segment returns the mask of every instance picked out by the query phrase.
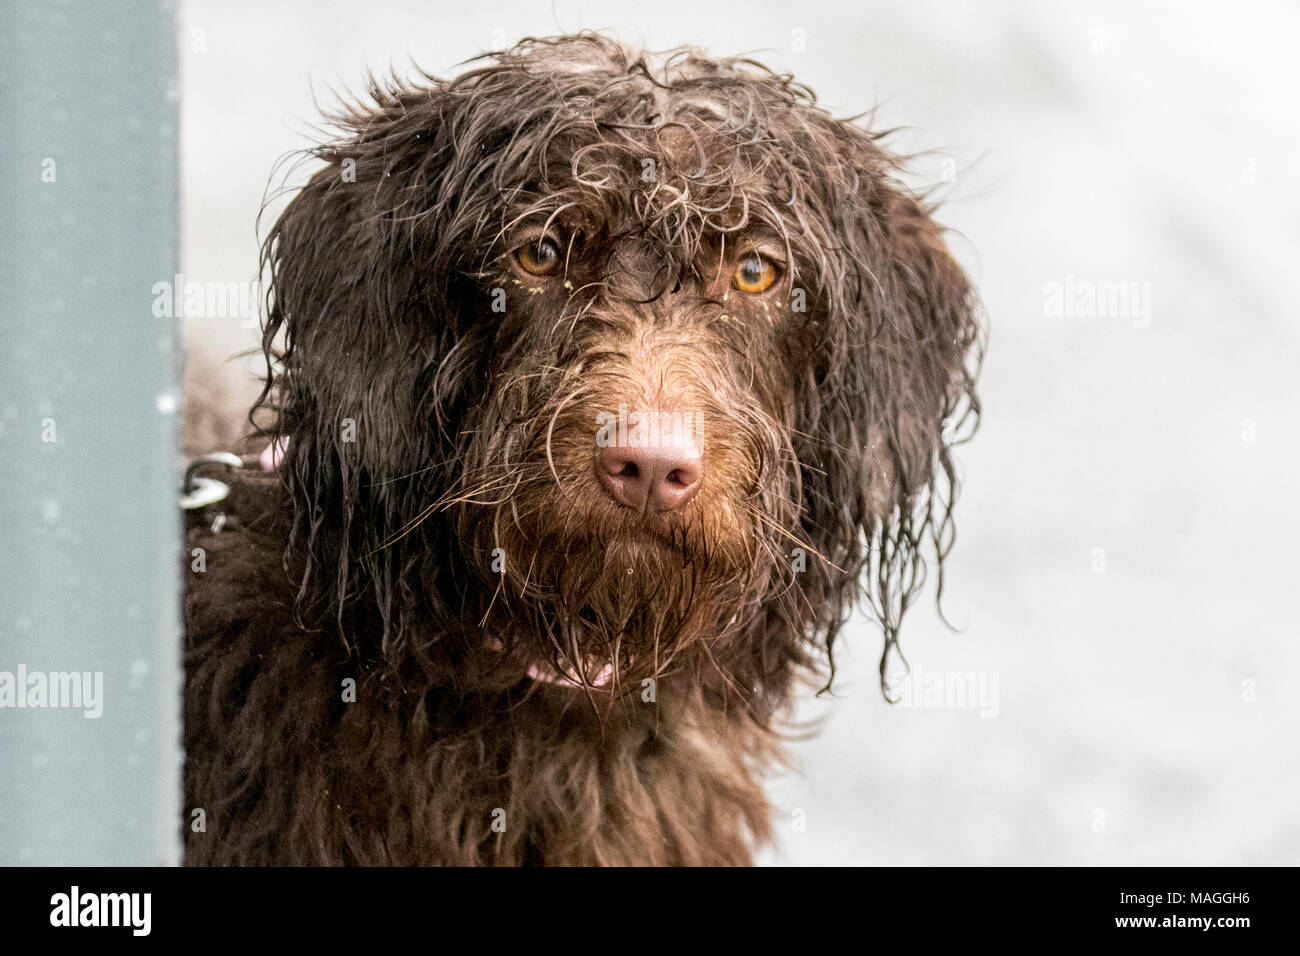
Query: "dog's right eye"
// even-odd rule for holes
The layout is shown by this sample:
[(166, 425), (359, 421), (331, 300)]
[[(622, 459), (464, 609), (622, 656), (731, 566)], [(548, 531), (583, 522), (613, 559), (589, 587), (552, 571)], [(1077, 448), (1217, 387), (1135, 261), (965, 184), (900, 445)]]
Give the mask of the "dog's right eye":
[(529, 274), (541, 277), (552, 276), (558, 272), (562, 264), (562, 259), (560, 251), (556, 244), (545, 236), (526, 242), (515, 249), (513, 256), (519, 267)]
[(738, 265), (733, 276), (733, 286), (741, 291), (753, 294), (762, 293), (771, 287), (777, 276), (776, 267), (769, 259), (757, 254), (752, 254), (745, 257)]

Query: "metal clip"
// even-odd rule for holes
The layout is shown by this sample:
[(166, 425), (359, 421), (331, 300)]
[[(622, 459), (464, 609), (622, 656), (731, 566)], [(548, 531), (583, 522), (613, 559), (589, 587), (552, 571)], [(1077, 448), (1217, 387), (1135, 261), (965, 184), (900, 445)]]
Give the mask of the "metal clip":
[(238, 456), (223, 451), (209, 455), (200, 457), (191, 462), (184, 475), (181, 500), (181, 507), (185, 510), (195, 510), (219, 502), (227, 497), (230, 489), (228, 485), (214, 479), (198, 477), (196, 472), (214, 466), (222, 466), (228, 469), (243, 467), (243, 462)]

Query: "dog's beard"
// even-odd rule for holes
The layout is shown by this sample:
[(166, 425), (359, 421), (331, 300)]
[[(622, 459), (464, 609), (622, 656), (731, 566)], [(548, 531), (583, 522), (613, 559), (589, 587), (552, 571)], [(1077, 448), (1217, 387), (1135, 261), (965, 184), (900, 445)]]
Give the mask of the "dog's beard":
[(540, 503), (527, 497), (480, 513), (477, 551), (497, 555), (498, 586), (483, 624), (494, 646), (501, 646), (539, 679), (610, 689), (639, 688), (642, 680), (667, 674), (683, 665), (682, 654), (692, 648), (705, 658), (719, 654), (751, 624), (762, 607), (762, 596), (773, 592), (772, 544), (761, 539), (762, 527), (745, 504), (712, 516), (702, 509), (683, 515), (640, 516), (595, 500), (584, 514), (582, 504), (544, 491)]
[(642, 681), (688, 666), (724, 669), (722, 663), (770, 613), (774, 604), (793, 605), (796, 591), (789, 551), (800, 540), (796, 461), (781, 445), (785, 432), (770, 415), (739, 396), (700, 415), (706, 472), (700, 492), (682, 508), (646, 513), (621, 505), (600, 484), (596, 472), (594, 423), (599, 406), (559, 393), (527, 417), (519, 407), (507, 426), (478, 422), (459, 485), (448, 497), (461, 509), (454, 536), (472, 567), (493, 572), (484, 579), (488, 605), (480, 618), (486, 646), (504, 650), (533, 677), (587, 686), (638, 688)]

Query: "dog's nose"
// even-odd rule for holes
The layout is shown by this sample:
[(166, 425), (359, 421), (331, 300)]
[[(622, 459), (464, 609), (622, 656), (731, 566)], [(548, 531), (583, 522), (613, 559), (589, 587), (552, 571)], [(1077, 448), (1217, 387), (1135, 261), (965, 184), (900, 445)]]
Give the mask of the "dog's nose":
[(683, 506), (694, 497), (699, 488), (703, 474), (702, 455), (694, 442), (684, 441), (666, 446), (629, 448), (611, 446), (598, 449), (596, 456), (596, 471), (601, 483), (615, 501), (641, 514), (672, 511)]

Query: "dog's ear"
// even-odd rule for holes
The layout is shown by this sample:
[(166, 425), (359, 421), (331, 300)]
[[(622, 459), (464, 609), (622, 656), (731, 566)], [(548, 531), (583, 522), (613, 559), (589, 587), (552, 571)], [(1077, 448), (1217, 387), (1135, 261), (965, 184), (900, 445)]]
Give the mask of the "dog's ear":
[(378, 601), (387, 628), (400, 578), (409, 572), (385, 545), (437, 495), (440, 468), (453, 459), (446, 422), (458, 395), (438, 394), (439, 383), (458, 378), (444, 373), (460, 331), (449, 285), (455, 266), (438, 252), (453, 245), (454, 211), (439, 199), (439, 189), (454, 154), (446, 141), (439, 90), (400, 95), (373, 90), (377, 104), (340, 121), (345, 135), (313, 153), (326, 164), (299, 191), (268, 232), (263, 248), (263, 266), (269, 285), (263, 341), (269, 376), (259, 407), (273, 412), (269, 436), (286, 444), (280, 474), (293, 503), (291, 546), (305, 563), (300, 594), (340, 608), (365, 590)]
[(868, 206), (879, 228), (872, 241), (879, 259), (858, 296), (858, 316), (865, 322), (866, 346), (856, 363), (860, 386), (865, 389), (867, 434), (867, 513), (875, 518), (907, 504), (925, 490), (934, 490), (936, 471), (950, 468), (950, 446), (961, 431), (952, 416), (966, 403), (978, 415), (971, 363), (979, 335), (973, 289), (946, 246), (941, 228), (917, 199), (888, 187)]
[(976, 301), (969, 281), (948, 250), (931, 210), (893, 177), (897, 162), (865, 132), (844, 124), (837, 131), (843, 164), (820, 172), (822, 221), (831, 223), (816, 298), (819, 310), (810, 325), (817, 342), (807, 424), (809, 460), (803, 474), (807, 534), (839, 571), (831, 575), (832, 604), (842, 616), (864, 575), (867, 595), (892, 647), (902, 614), (925, 581), (925, 550), (940, 568), (953, 540), (952, 509), (958, 485), (951, 448), (971, 432), (980, 412), (974, 382), (983, 342)]

